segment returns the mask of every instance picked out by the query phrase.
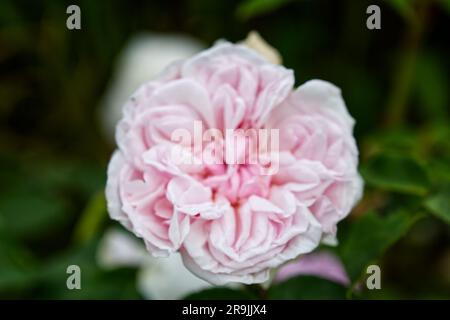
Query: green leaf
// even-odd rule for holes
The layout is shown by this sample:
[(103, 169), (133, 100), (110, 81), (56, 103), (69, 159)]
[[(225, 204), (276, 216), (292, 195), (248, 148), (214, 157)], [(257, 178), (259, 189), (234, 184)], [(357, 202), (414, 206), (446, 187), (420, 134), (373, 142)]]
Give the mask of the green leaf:
[(427, 209), (433, 214), (437, 217), (450, 224), (450, 187), (446, 187), (435, 194), (426, 199), (424, 204)]
[(273, 285), (268, 292), (268, 297), (271, 299), (276, 299), (280, 300), (285, 299), (345, 299), (346, 291), (347, 289), (341, 285), (321, 278), (310, 276), (298, 276), (287, 280), (278, 284)]
[(212, 288), (204, 290), (190, 294), (183, 299), (188, 300), (247, 300), (253, 299), (257, 298), (250, 293), (240, 290), (233, 289), (221, 287), (215, 287), (217, 288)]
[(361, 168), (361, 172), (365, 180), (368, 184), (385, 190), (422, 196), (426, 194), (429, 186), (429, 181), (427, 173), (425, 169), (420, 163), (409, 157), (405, 157), (394, 155), (383, 154), (375, 157), (368, 161), (366, 165)]
[(417, 220), (421, 216), (417, 215), (412, 215), (403, 211), (397, 211), (385, 217), (382, 217), (373, 212), (369, 212), (355, 222), (349, 225), (347, 232), (345, 234), (341, 233), (342, 237), (339, 240), (340, 243), (337, 249), (348, 274), (353, 283), (359, 280), (369, 264), (377, 259), (383, 254), (386, 249), (402, 237)]
[(242, 19), (247, 19), (263, 14), (271, 12), (288, 3), (293, 0), (244, 0), (239, 6), (237, 10), (237, 16)]

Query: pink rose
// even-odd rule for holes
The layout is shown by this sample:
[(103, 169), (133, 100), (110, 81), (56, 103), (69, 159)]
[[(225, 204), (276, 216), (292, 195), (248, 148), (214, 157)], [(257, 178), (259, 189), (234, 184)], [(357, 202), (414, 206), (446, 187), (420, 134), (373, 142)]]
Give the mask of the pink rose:
[[(242, 45), (221, 43), (189, 59), (171, 64), (154, 80), (141, 86), (124, 107), (123, 117), (117, 126), (116, 137), (119, 148), (114, 154), (109, 165), (106, 193), (110, 216), (143, 239), (150, 253), (155, 256), (166, 256), (177, 251), (181, 253), (185, 266), (195, 274), (213, 284), (224, 284), (229, 282), (260, 283), (268, 279), (270, 269), (315, 249), (321, 241), (335, 243), (336, 224), (347, 215), (361, 194), (362, 184), (357, 171), (357, 149), (352, 134), (353, 120), (348, 113), (338, 88), (326, 82), (313, 80), (293, 90), (294, 79), (292, 71), (269, 62), (257, 53)], [(265, 163), (248, 163), (245, 151), (254, 138), (238, 134), (235, 147), (239, 163), (231, 162), (210, 151), (217, 145), (228, 146), (224, 131), (229, 130), (279, 130), (279, 149), (267, 150), (257, 144), (256, 152), (276, 164), (276, 170), (269, 174), (262, 174)], [(174, 141), (174, 131), (181, 130), (190, 136), (196, 137), (196, 125), (200, 122), (206, 130), (224, 134), (215, 140), (192, 140)], [(173, 155), (186, 156), (193, 161), (185, 163)]]

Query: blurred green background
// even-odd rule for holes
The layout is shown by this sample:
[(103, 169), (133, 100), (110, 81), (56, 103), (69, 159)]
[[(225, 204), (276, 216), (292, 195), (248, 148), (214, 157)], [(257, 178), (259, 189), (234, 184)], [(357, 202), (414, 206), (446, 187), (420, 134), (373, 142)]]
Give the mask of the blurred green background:
[[(450, 298), (450, 170), (449, 85), (450, 55), (449, 36), (450, 0), (337, 1), (315, 0), (274, 0), (100, 1), (34, 1), (2, 0), (0, 4), (0, 298), (141, 298), (135, 284), (136, 270), (128, 268), (105, 271), (97, 265), (95, 256), (98, 242), (107, 226), (117, 224), (107, 218), (103, 194), (107, 161), (114, 147), (102, 134), (98, 111), (101, 98), (107, 88), (118, 55), (132, 35), (142, 31), (187, 34), (209, 45), (221, 37), (235, 42), (244, 39), (249, 31), (256, 30), (281, 53), (285, 65), (295, 71), (297, 85), (313, 78), (328, 80), (340, 87), (350, 112), (356, 120), (355, 134), (361, 151), (361, 171), (366, 182), (365, 196), (349, 218), (340, 224), (338, 233), (341, 244), (335, 251), (342, 258), (353, 284), (364, 278), (365, 265), (375, 261), (382, 266), (382, 290), (339, 290), (316, 279), (293, 279), (270, 290), (263, 297), (280, 298)], [(66, 290), (66, 266), (79, 263), (83, 271), (83, 290)], [(70, 31), (66, 27), (66, 7), (71, 4), (80, 5), (82, 29)], [(366, 9), (372, 3), (381, 7), (381, 30), (368, 30)], [(201, 297), (220, 297), (238, 292), (208, 292)]]

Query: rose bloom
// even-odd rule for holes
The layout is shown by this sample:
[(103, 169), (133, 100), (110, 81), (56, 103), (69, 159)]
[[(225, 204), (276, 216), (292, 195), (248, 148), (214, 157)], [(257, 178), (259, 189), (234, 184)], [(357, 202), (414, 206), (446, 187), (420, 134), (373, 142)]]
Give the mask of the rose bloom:
[[(196, 275), (212, 283), (221, 285), (230, 282), (261, 283), (269, 279), (269, 270), (313, 250), (322, 242), (336, 244), (336, 224), (347, 215), (361, 195), (362, 183), (357, 171), (358, 151), (352, 133), (354, 121), (348, 113), (338, 88), (324, 81), (312, 80), (295, 89), (293, 71), (272, 63), (246, 46), (222, 42), (190, 58), (170, 64), (159, 76), (139, 88), (124, 106), (123, 116), (116, 129), (117, 150), (113, 155), (109, 165), (106, 192), (109, 215), (143, 240), (149, 252), (156, 257), (163, 257), (179, 251), (186, 267)], [(262, 175), (258, 164), (212, 163), (180, 163), (171, 156), (174, 148), (180, 146), (171, 139), (173, 131), (182, 128), (193, 135), (195, 121), (201, 121), (205, 129), (279, 129), (278, 170), (270, 175)], [(195, 153), (195, 147), (184, 145), (186, 152)], [(203, 152), (208, 151), (208, 142), (204, 142)]]

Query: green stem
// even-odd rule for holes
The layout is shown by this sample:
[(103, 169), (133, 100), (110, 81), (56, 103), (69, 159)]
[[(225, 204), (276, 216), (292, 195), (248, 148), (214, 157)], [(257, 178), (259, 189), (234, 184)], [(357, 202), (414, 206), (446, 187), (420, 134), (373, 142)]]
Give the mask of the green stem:
[(253, 295), (259, 299), (263, 300), (267, 299), (267, 290), (265, 290), (262, 286), (258, 284), (253, 284), (255, 285), (249, 285), (245, 286), (246, 290)]
[(416, 65), (417, 58), (422, 40), (426, 23), (426, 19), (428, 6), (427, 3), (422, 3), (422, 5), (418, 8), (416, 18), (410, 21), (408, 32), (405, 38), (404, 44), (404, 48), (400, 57), (398, 67), (395, 72), (393, 78), (393, 86), (390, 95), (388, 99), (385, 123), (389, 128), (403, 123), (406, 113), (408, 100)]

